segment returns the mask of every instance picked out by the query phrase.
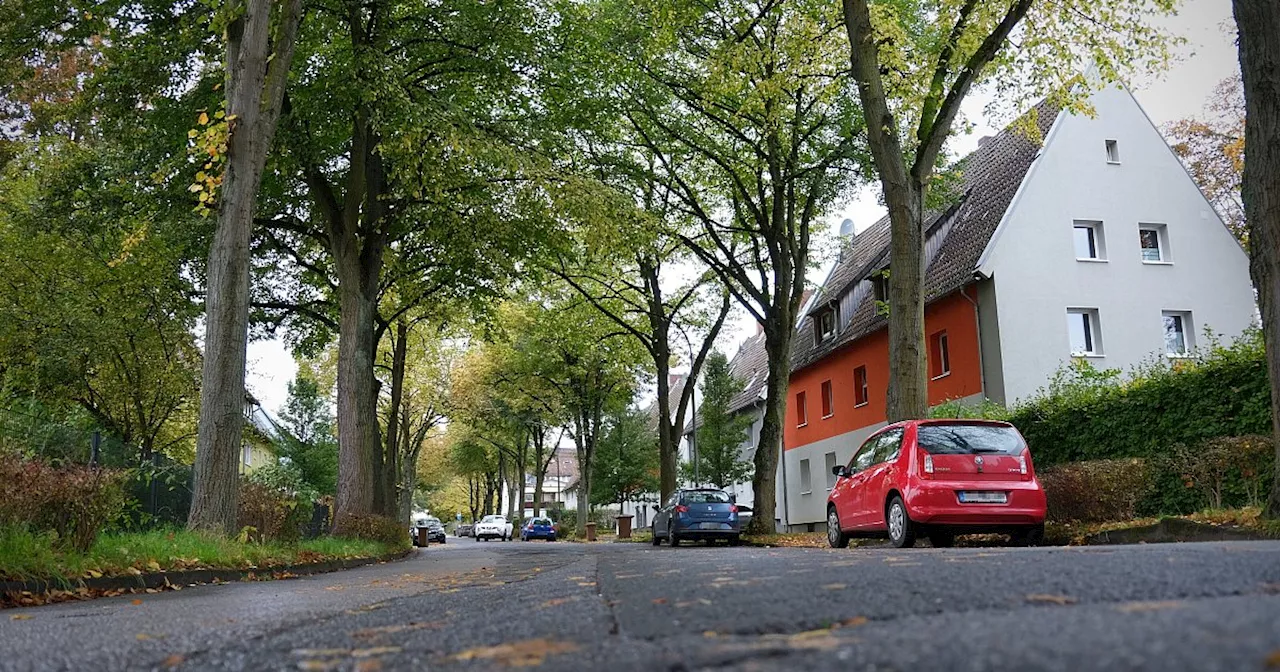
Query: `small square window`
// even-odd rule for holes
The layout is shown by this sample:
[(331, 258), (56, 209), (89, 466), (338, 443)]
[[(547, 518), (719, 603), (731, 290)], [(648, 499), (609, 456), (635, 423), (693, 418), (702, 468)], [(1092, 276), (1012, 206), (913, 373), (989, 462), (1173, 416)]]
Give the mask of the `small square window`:
[(834, 407), (832, 385), (830, 379), (821, 383), (822, 407), (823, 417), (826, 418), (832, 417), (834, 413)]
[(1077, 220), (1073, 222), (1074, 249), (1077, 260), (1088, 260), (1101, 261), (1106, 259), (1105, 244), (1102, 222), (1098, 221), (1087, 221)]
[(1111, 164), (1119, 164), (1120, 160), (1118, 150), (1118, 142), (1113, 139), (1106, 139), (1105, 143), (1107, 162)]
[(826, 475), (826, 488), (829, 492), (835, 486), (836, 478), (834, 471), (837, 465), (836, 454), (833, 452), (829, 452), (824, 455), (824, 462), (825, 466), (824, 471)]
[(802, 391), (796, 394), (797, 414), (797, 426), (800, 427), (807, 425), (806, 393)]
[(930, 339), (930, 376), (935, 379), (943, 377), (950, 374), (948, 337), (946, 331), (941, 331), (932, 335)]
[(1085, 308), (1071, 308), (1067, 310), (1068, 320), (1068, 328), (1071, 352), (1071, 356), (1102, 356), (1101, 337), (1098, 313), (1097, 309)]
[(811, 485), (811, 477), (810, 462), (807, 458), (800, 460), (800, 486), (801, 494), (810, 494), (812, 490)]
[(829, 339), (834, 336), (836, 332), (837, 316), (836, 309), (832, 307), (823, 310), (815, 316), (815, 325), (817, 338), (817, 342), (821, 343)]
[(1162, 316), (1164, 341), (1166, 355), (1170, 357), (1185, 357), (1190, 355), (1194, 345), (1193, 341), (1194, 333), (1191, 328), (1191, 316), (1189, 312), (1169, 311), (1163, 311)]
[(855, 407), (862, 406), (868, 403), (869, 397), (867, 374), (866, 367), (861, 365), (854, 370)]
[(885, 268), (873, 273), (870, 279), (873, 285), (873, 292), (876, 300), (884, 302), (889, 300), (889, 269)]
[(1170, 259), (1167, 226), (1160, 224), (1144, 224), (1139, 227), (1141, 256), (1143, 263), (1170, 263)]
[(250, 445), (244, 444), (242, 447), (242, 462), (244, 466), (248, 467), (252, 466), (252, 449)]

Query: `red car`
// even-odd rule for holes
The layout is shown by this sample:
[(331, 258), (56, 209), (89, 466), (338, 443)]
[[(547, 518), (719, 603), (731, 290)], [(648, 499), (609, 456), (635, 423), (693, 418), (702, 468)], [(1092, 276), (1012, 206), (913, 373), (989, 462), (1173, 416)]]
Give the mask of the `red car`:
[(887, 537), (898, 548), (911, 547), (918, 536), (926, 536), (936, 548), (952, 546), (957, 533), (1009, 533), (1017, 545), (1035, 545), (1043, 538), (1047, 499), (1035, 476), (1030, 454), (1022, 435), (1009, 423), (975, 420), (916, 420), (889, 425), (867, 439), (847, 465), (833, 468), (837, 480), (829, 495), (827, 510), (828, 541), (832, 547), (844, 548), (851, 537)]

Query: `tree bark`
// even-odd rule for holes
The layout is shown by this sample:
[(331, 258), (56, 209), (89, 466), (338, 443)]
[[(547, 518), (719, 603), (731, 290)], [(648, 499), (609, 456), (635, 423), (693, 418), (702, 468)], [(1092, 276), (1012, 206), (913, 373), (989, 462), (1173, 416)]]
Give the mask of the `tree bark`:
[(247, 0), (239, 17), (227, 28), (226, 107), (228, 118), (228, 151), (218, 207), (218, 221), (207, 264), (206, 332), (192, 504), (187, 527), (229, 535), (235, 532), (238, 503), (238, 466), (242, 437), (245, 397), (244, 379), (247, 351), (251, 237), (256, 198), (266, 157), (275, 133), (301, 15), (300, 0), (285, 1), (272, 48), (271, 3), (267, 0)]
[(919, 184), (898, 184), (882, 179), (889, 211), (891, 232), (889, 292), (889, 360), (891, 380), (887, 393), (887, 418), (889, 422), (928, 417), (928, 383), (924, 342), (925, 336), (923, 283), (924, 277), (924, 234), (922, 221), (923, 187)]
[[(401, 425), (401, 413), (403, 405), (405, 372), (407, 357), (407, 346), (408, 324), (402, 320), (398, 320), (394, 332), (392, 347), (392, 365), (390, 399), (387, 421), (383, 494), (387, 498), (386, 511), (398, 511), (403, 507), (397, 506), (400, 499), (397, 485), (402, 479), (402, 467), (399, 460), (402, 443), (402, 431), (407, 434), (408, 428), (407, 420)], [(408, 450), (410, 446), (404, 445), (404, 449)]]
[(753, 459), (754, 471), (752, 483), (754, 502), (754, 509), (748, 532), (755, 534), (768, 534), (776, 532), (777, 509), (776, 502), (776, 480), (779, 461), (784, 451), (783, 436), (790, 372), (790, 345), (793, 331), (788, 327), (793, 321), (790, 316), (784, 320), (777, 320), (778, 327), (766, 325), (765, 346), (768, 361), (767, 366), (766, 395), (758, 445)]
[[(1246, 107), (1245, 138), (1245, 157), (1242, 187), (1242, 196), (1249, 233), (1250, 271), (1258, 295), (1270, 382), (1273, 435), (1278, 464), (1280, 464), (1280, 39), (1280, 5), (1273, 0), (1234, 0), (1233, 7), (1239, 33), (1238, 45)], [(1280, 518), (1280, 470), (1276, 470), (1264, 515), (1269, 518)]]

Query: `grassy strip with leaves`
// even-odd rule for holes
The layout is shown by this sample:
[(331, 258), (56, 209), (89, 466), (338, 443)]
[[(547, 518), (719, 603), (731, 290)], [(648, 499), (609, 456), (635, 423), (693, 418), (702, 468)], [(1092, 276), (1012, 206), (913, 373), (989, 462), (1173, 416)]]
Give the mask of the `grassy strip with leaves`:
[(75, 579), (135, 575), (151, 572), (205, 569), (266, 569), (331, 560), (383, 556), (399, 549), (380, 542), (346, 538), (326, 537), (294, 543), (266, 542), (249, 542), (182, 530), (102, 534), (86, 553), (78, 553), (56, 543), (55, 535), (32, 533), (19, 526), (0, 527), (0, 580)]

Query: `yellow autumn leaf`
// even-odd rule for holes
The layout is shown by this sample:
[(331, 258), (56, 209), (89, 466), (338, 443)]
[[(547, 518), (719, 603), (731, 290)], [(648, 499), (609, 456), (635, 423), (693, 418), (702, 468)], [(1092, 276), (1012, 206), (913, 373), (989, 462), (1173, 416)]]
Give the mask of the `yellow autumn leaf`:
[(196, 182), (204, 182), (207, 178), (206, 172), (201, 171), (196, 173), (195, 178)]
[(209, 121), (209, 117), (208, 117), (207, 113), (202, 112), (197, 120), (200, 125), (207, 125)]
[(199, 183), (194, 183), (189, 186), (189, 192), (197, 192), (203, 190), (203, 185)]
[(190, 129), (188, 132), (188, 138), (189, 138), (193, 139), (197, 137), (199, 133), (196, 129)]

